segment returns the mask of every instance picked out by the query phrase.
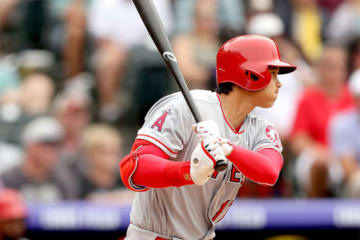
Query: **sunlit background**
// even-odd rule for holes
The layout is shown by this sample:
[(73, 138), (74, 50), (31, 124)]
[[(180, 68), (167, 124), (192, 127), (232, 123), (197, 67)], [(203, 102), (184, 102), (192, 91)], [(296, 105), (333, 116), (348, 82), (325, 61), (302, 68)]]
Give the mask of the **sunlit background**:
[[(130, 207), (134, 194), (123, 186), (119, 174), (118, 162), (128, 153), (147, 111), (158, 99), (178, 89), (151, 40), (131, 0), (0, 0), (0, 189), (0, 239), (47, 239), (64, 238), (75, 239), (95, 237), (99, 239), (123, 239), (129, 220)], [(153, 0), (168, 33), (181, 70), (190, 88), (213, 90), (216, 85), (215, 66), (217, 49), (227, 40), (240, 34), (256, 34), (268, 36), (277, 41), (283, 59), (299, 67), (296, 72), (278, 77), (282, 83), (277, 103), (270, 109), (254, 109), (255, 114), (268, 119), (274, 123), (282, 139), (285, 164), (280, 177), (274, 187), (265, 187), (246, 180), (228, 214), (218, 225), (216, 239), (264, 239), (271, 240), (340, 239), (360, 239), (360, 170), (360, 0)]]

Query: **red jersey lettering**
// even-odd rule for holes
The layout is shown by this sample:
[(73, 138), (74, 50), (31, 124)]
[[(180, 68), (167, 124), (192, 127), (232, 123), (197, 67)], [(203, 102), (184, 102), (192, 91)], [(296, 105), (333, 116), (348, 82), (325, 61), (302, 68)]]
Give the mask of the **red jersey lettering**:
[(218, 172), (216, 171), (214, 171), (211, 177), (211, 178), (216, 179), (218, 174)]
[(229, 178), (230, 182), (240, 183), (242, 180), (242, 176), (241, 174), (233, 164), (232, 167), (231, 171), (230, 180)]

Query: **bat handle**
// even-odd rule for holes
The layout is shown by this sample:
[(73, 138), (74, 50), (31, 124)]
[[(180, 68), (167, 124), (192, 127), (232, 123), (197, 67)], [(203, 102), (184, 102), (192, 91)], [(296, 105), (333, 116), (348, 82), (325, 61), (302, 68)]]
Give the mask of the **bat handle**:
[(223, 171), (227, 168), (228, 164), (225, 160), (221, 159), (219, 160), (218, 161), (217, 159), (216, 164), (214, 168), (217, 172)]

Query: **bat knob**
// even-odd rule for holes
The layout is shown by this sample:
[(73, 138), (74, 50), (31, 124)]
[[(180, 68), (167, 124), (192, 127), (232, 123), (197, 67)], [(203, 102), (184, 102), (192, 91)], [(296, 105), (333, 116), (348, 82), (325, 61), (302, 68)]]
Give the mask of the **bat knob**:
[(218, 172), (223, 171), (227, 168), (228, 164), (225, 160), (218, 160), (216, 163), (216, 164), (214, 169)]

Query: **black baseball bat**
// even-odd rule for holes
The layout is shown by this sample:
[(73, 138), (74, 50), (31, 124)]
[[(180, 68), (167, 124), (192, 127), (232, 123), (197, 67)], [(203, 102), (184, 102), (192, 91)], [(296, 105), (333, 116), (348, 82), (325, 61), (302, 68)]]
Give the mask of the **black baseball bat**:
[[(133, 1), (140, 16), (152, 39), (165, 62), (168, 68), (174, 77), (194, 117), (196, 122), (202, 121), (201, 115), (199, 113), (194, 101), (192, 97), (177, 63), (177, 60), (173, 52), (168, 36), (156, 9), (152, 1), (153, 0), (133, 0)], [(224, 160), (217, 160), (215, 168), (216, 171), (224, 171), (227, 167), (227, 162)]]

